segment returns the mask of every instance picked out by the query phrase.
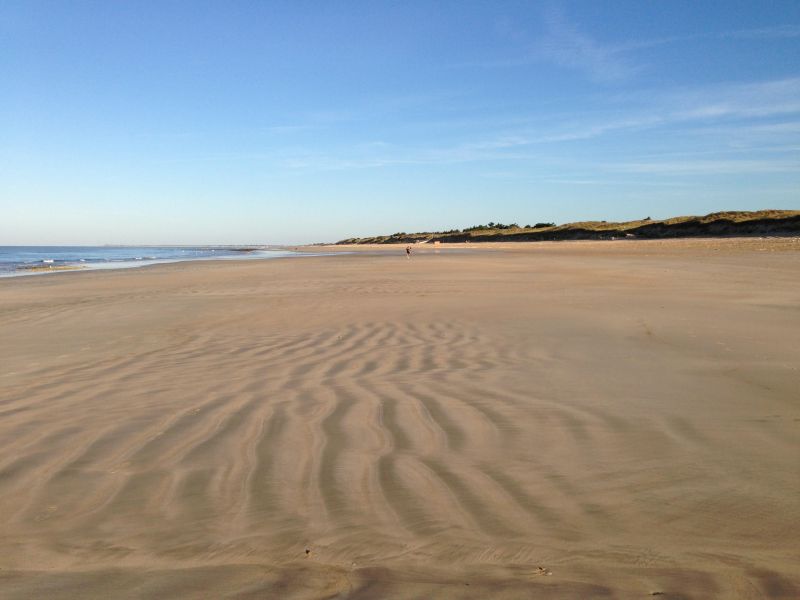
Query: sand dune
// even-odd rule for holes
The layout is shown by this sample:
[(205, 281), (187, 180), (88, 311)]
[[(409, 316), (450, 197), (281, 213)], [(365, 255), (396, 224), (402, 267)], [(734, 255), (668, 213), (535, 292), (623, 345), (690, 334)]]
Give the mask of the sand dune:
[(800, 589), (800, 243), (790, 239), (540, 244), (453, 252), (422, 248), (409, 262), (395, 249), (341, 256), (252, 262), (179, 264), (127, 271), (68, 273), (0, 281), (0, 595), (4, 598), (212, 597), (263, 598), (645, 598), (798, 598)]

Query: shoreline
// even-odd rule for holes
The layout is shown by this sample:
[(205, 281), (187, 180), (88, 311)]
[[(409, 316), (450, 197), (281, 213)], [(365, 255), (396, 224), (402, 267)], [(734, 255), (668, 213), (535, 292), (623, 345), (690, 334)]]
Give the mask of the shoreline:
[[(267, 250), (250, 250), (228, 249), (235, 254), (227, 256), (207, 257), (165, 258), (136, 258), (132, 259), (89, 262), (78, 260), (69, 261), (64, 264), (50, 264), (43, 262), (24, 263), (12, 271), (0, 271), (0, 280), (37, 275), (50, 275), (63, 272), (77, 272), (110, 271), (146, 268), (160, 265), (193, 262), (248, 261), (257, 260), (269, 260), (283, 258), (290, 258), (307, 257), (309, 253), (298, 252), (289, 248), (277, 247)], [(96, 248), (94, 247), (77, 247), (81, 248)], [(270, 255), (265, 253), (275, 253)]]
[(622, 245), (628, 245), (632, 248), (643, 246), (685, 248), (690, 251), (696, 248), (706, 249), (714, 247), (727, 250), (742, 251), (761, 248), (771, 252), (793, 251), (800, 248), (800, 236), (718, 236), (708, 237), (644, 239), (528, 241), (492, 241), (451, 243), (436, 245), (426, 243), (400, 244), (336, 244), (278, 245), (271, 246), (269, 251), (293, 253), (286, 256), (231, 256), (212, 258), (198, 258), (127, 261), (123, 264), (105, 263), (98, 265), (33, 265), (12, 273), (0, 274), (0, 281), (35, 275), (53, 275), (65, 273), (81, 273), (103, 271), (117, 271), (133, 269), (148, 269), (165, 265), (191, 263), (243, 262), (315, 256), (339, 256), (347, 254), (404, 254), (405, 247), (410, 245), (413, 254), (435, 254), (440, 252), (479, 251), (493, 250), (517, 251), (576, 246), (592, 247), (598, 250), (614, 249)]
[[(599, 255), (620, 252), (636, 255), (646, 254), (651, 250), (663, 250), (681, 254), (701, 252), (708, 256), (757, 252), (785, 254), (800, 253), (800, 237), (724, 237), (636, 240), (574, 240), (519, 242), (452, 243), (443, 246), (423, 245), (412, 245), (412, 257), (474, 255), (501, 253), (524, 254), (531, 253), (584, 254), (586, 250)], [(405, 244), (391, 245), (384, 244), (324, 245), (273, 246), (277, 250), (283, 250), (295, 253), (291, 256), (271, 257), (265, 259), (233, 257), (207, 259), (206, 258), (156, 262), (152, 264), (138, 264), (119, 268), (113, 267), (66, 269), (0, 277), (0, 285), (37, 279), (55, 280), (64, 277), (84, 277), (105, 274), (109, 275), (131, 272), (158, 272), (163, 269), (167, 272), (189, 265), (226, 267), (254, 262), (267, 262), (279, 258), (341, 258), (346, 256), (405, 257)]]

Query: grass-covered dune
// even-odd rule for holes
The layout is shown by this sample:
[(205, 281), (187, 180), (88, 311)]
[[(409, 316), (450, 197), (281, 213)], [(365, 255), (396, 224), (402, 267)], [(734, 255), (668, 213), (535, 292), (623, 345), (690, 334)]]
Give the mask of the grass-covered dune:
[(450, 243), (468, 242), (592, 240), (632, 238), (647, 239), (689, 237), (768, 236), (800, 236), (800, 210), (764, 210), (759, 211), (733, 211), (712, 213), (704, 216), (683, 216), (660, 220), (647, 219), (625, 222), (588, 221), (557, 225), (543, 222), (533, 226), (506, 225), (491, 223), (458, 230), (442, 232), (397, 233), (390, 235), (340, 240), (337, 244), (378, 244), (435, 242)]

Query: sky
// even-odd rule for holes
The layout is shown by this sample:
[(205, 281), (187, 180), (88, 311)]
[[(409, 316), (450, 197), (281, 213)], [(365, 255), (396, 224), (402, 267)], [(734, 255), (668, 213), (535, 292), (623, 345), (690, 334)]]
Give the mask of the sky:
[(800, 209), (800, 1), (480, 1), (153, 1), (0, 1), (0, 245), (75, 244), (297, 244), (395, 232), (452, 229), (488, 222), (519, 223), (653, 219), (726, 210)]

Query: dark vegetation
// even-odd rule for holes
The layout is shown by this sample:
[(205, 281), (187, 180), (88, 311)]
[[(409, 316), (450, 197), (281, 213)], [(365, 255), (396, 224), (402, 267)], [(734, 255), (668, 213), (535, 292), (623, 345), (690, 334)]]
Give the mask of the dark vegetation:
[(647, 239), (691, 237), (776, 236), (800, 236), (800, 211), (780, 210), (720, 212), (702, 216), (686, 216), (654, 221), (649, 216), (643, 219), (627, 222), (586, 221), (561, 225), (545, 222), (522, 226), (516, 223), (506, 224), (492, 222), (482, 225), (444, 231), (412, 233), (400, 232), (391, 235), (362, 238), (350, 238), (336, 243), (341, 244), (375, 244), (439, 242), (444, 243), (501, 241), (611, 240), (616, 239)]

